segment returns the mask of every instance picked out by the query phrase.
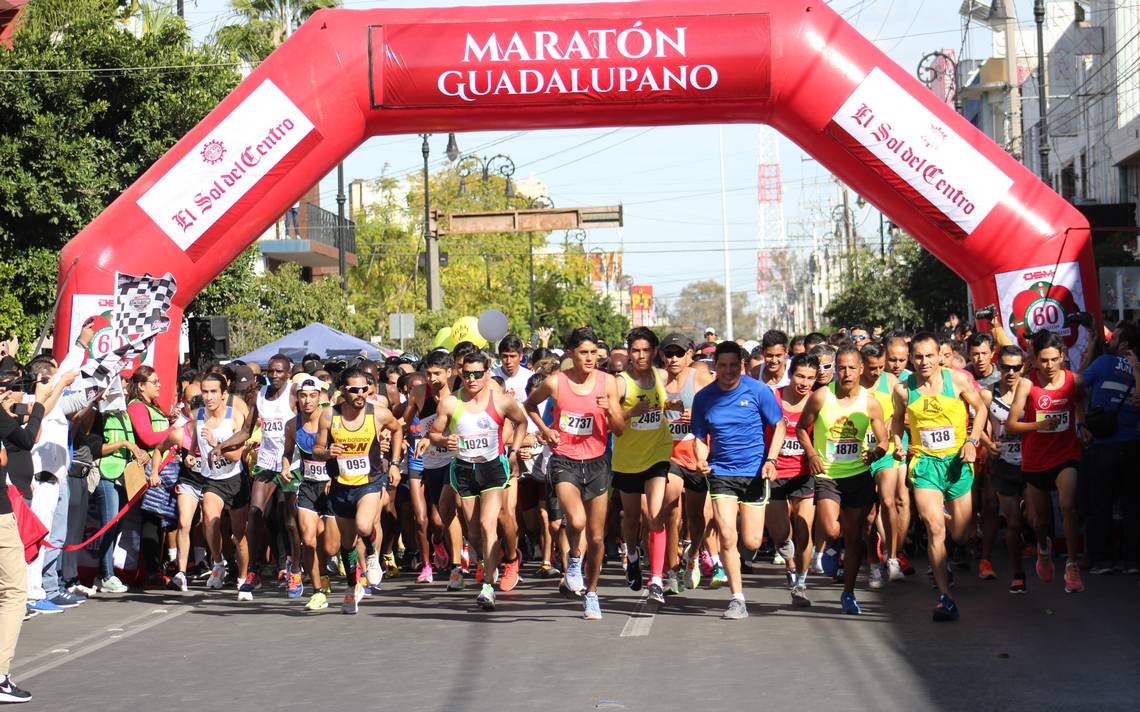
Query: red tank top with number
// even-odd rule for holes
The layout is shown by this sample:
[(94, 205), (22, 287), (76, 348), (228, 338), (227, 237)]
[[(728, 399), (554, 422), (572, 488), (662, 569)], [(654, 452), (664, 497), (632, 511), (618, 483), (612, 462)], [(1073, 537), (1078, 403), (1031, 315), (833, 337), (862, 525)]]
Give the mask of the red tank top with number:
[(1027, 422), (1039, 422), (1048, 417), (1060, 418), (1060, 423), (1054, 431), (1036, 431), (1027, 433), (1023, 436), (1022, 449), (1022, 470), (1029, 472), (1042, 472), (1058, 466), (1066, 462), (1080, 460), (1081, 451), (1076, 429), (1076, 384), (1074, 374), (1065, 369), (1063, 385), (1056, 390), (1041, 386), (1038, 373), (1033, 373), (1029, 376), (1032, 386), (1026, 404), (1023, 420)]
[(560, 442), (554, 453), (575, 460), (591, 460), (605, 455), (608, 433), (608, 423), (605, 412), (597, 403), (597, 397), (606, 394), (606, 373), (594, 371), (594, 387), (588, 395), (579, 395), (572, 390), (570, 381), (565, 372), (559, 371), (556, 375), (558, 387), (553, 409), (553, 424), (560, 436)]
[(802, 412), (792, 412), (787, 409), (783, 401), (780, 388), (776, 388), (775, 392), (777, 399), (780, 403), (786, 425), (785, 437), (776, 459), (777, 479), (787, 479), (808, 474), (808, 468), (804, 450), (796, 435), (796, 428)]

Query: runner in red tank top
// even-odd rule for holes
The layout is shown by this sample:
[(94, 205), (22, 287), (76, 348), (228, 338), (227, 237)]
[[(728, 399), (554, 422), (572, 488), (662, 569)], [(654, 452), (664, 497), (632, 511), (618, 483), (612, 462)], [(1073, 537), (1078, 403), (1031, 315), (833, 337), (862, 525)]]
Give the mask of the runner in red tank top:
[(1065, 591), (1070, 593), (1083, 591), (1076, 553), (1079, 530), (1076, 507), (1076, 489), (1081, 443), (1091, 440), (1089, 434), (1082, 426), (1083, 416), (1082, 385), (1080, 376), (1063, 368), (1064, 344), (1054, 332), (1039, 332), (1032, 338), (1033, 351), (1036, 356), (1036, 372), (1018, 381), (1005, 429), (1012, 435), (1022, 435), (1022, 468), (1026, 484), (1027, 505), (1034, 513), (1033, 520), (1038, 542), (1037, 574), (1044, 583), (1050, 581), (1054, 574), (1049, 526), (1053, 520), (1051, 490), (1058, 490), (1066, 542)]
[(815, 512), (815, 479), (808, 470), (803, 447), (796, 435), (796, 425), (811, 393), (818, 374), (818, 358), (803, 353), (792, 358), (788, 369), (790, 383), (778, 389), (777, 393), (787, 426), (784, 443), (779, 452), (776, 463), (777, 477), (772, 483), (766, 522), (769, 534), (786, 563), (788, 581), (793, 605), (797, 607), (811, 606), (806, 594), (806, 579), (812, 555), (811, 534)]
[[(601, 619), (601, 612), (596, 590), (604, 553), (604, 535), (608, 506), (607, 492), (610, 479), (609, 463), (605, 454), (608, 432), (620, 434), (625, 427), (614, 377), (596, 369), (598, 337), (592, 329), (583, 326), (570, 332), (565, 345), (572, 362), (571, 369), (552, 374), (530, 393), (525, 406), (542, 439), (553, 451), (548, 467), (565, 520), (570, 549), (566, 574), (561, 588), (573, 595), (584, 593), (584, 617), (589, 620)], [(552, 429), (543, 421), (539, 408), (549, 397), (554, 399)], [(583, 533), (587, 528), (589, 569), (584, 580), (582, 571)]]

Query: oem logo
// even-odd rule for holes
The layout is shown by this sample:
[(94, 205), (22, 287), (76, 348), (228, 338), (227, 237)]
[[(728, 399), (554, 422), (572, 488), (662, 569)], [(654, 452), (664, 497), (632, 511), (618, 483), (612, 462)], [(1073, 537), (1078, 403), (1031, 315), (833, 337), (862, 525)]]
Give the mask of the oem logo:
[(206, 143), (201, 150), (201, 154), (203, 161), (211, 165), (216, 164), (222, 160), (226, 154), (226, 150), (223, 144), (219, 141), (215, 140), (211, 140)]

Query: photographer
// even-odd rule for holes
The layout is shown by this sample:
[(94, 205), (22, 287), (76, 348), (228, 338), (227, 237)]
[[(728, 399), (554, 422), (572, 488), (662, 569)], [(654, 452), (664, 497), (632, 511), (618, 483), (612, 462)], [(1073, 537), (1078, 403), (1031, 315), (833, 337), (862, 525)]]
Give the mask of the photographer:
[[(1137, 570), (1140, 541), (1140, 490), (1131, 468), (1140, 456), (1140, 412), (1134, 400), (1135, 388), (1136, 348), (1140, 347), (1140, 331), (1135, 324), (1125, 322), (1118, 326), (1108, 344), (1108, 352), (1096, 358), (1082, 373), (1089, 395), (1089, 407), (1085, 425), (1093, 434), (1092, 444), (1085, 451), (1082, 476), (1088, 478), (1089, 494), (1088, 549), (1094, 575)], [(1112, 545), (1113, 506), (1118, 496), (1122, 502), (1124, 515), (1120, 551), (1115, 551)]]

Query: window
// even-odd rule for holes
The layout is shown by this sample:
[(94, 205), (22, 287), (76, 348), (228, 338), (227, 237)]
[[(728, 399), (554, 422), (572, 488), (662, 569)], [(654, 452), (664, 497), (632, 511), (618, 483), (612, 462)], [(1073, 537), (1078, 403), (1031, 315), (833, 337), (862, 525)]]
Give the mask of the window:
[(1117, 119), (1117, 128), (1121, 128), (1140, 115), (1140, 76), (1135, 72), (1126, 72), (1124, 68), (1134, 67), (1140, 59), (1140, 48), (1137, 44), (1140, 30), (1140, 7), (1135, 3), (1119, 3), (1115, 9), (1115, 46), (1117, 55), (1114, 61), (1117, 69), (1116, 83)]

